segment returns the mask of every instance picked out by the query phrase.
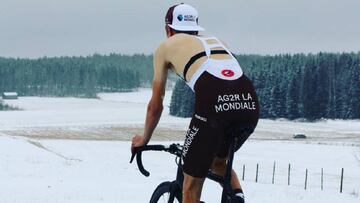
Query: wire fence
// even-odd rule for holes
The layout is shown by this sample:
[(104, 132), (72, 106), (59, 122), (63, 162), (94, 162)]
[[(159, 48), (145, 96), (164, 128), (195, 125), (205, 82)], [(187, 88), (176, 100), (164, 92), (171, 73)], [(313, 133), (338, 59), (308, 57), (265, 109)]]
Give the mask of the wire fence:
[(320, 168), (316, 171), (313, 169), (303, 168), (301, 169), (293, 167), (290, 163), (287, 165), (278, 165), (275, 161), (270, 168), (269, 165), (263, 167), (258, 163), (250, 165), (243, 164), (239, 169), (242, 175), (241, 178), (244, 181), (253, 181), (257, 183), (274, 184), (282, 185), (295, 186), (301, 186), (306, 190), (314, 188), (318, 188), (322, 191), (328, 189), (336, 190), (340, 193), (343, 193), (344, 185), (345, 171), (343, 167), (338, 172), (338, 174), (334, 174), (334, 169), (332, 169), (332, 172), (326, 173), (326, 170), (324, 168)]

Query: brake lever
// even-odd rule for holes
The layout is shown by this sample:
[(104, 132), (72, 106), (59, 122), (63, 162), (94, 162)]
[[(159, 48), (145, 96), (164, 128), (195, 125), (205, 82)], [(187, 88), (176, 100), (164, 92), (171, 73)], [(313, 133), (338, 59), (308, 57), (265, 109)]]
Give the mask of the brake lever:
[(132, 152), (132, 157), (131, 155), (130, 163), (132, 163), (137, 153), (136, 152)]

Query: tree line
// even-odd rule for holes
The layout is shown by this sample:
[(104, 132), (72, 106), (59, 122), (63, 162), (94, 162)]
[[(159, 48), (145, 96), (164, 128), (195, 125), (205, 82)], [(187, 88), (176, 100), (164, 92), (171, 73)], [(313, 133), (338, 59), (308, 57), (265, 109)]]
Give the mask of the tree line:
[[(246, 75), (252, 80), (256, 89), (260, 102), (261, 118), (284, 118), (293, 119), (304, 118), (308, 120), (314, 120), (323, 118), (360, 119), (360, 52), (358, 53), (330, 53), (282, 55), (269, 56), (249, 55), (238, 55), (237, 58)], [(193, 110), (194, 95), (181, 79), (176, 84), (173, 93), (170, 109), (170, 113), (177, 116), (186, 117), (192, 116)]]
[[(259, 98), (262, 118), (287, 118), (291, 119), (304, 118), (311, 120), (323, 118), (336, 118), (349, 119), (360, 118), (360, 53), (319, 53), (317, 54), (303, 54), (266, 56), (254, 55), (237, 55), (238, 60), (246, 75), (254, 82)], [(31, 59), (0, 58), (0, 92), (15, 91), (21, 96), (62, 96), (95, 97), (97, 92), (108, 92), (131, 91), (139, 87), (146, 87), (150, 86), (153, 74), (152, 61), (152, 55), (134, 55), (130, 56), (118, 54), (102, 55), (97, 54), (86, 57), (62, 57)], [(170, 109), (170, 113), (177, 116), (188, 117), (192, 115), (193, 110), (194, 96), (189, 88), (180, 80), (175, 84)], [(4, 107), (0, 101), (0, 109)]]
[(96, 97), (96, 93), (101, 92), (109, 92), (130, 91), (141, 86), (149, 85), (152, 78), (152, 56), (141, 55), (125, 56), (127, 55), (111, 54), (106, 56), (95, 54), (95, 55), (84, 57), (63, 57), (31, 59), (0, 58), (0, 92), (13, 91), (17, 92), (21, 96), (65, 96), (88, 97)]

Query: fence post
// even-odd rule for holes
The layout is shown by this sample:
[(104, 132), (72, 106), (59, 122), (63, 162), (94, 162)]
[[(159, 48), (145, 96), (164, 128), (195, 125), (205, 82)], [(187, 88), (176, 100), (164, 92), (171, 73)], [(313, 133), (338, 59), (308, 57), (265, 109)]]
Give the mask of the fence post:
[(290, 185), (290, 175), (291, 165), (289, 162), (288, 169), (288, 185)]
[(245, 172), (245, 164), (243, 164), (243, 170), (242, 179), (244, 182)]
[(340, 193), (342, 193), (343, 189), (343, 178), (344, 172), (344, 168), (342, 168), (341, 172), (341, 176), (340, 189)]
[(255, 181), (257, 184), (258, 180), (258, 176), (259, 164), (257, 162), (256, 175)]
[(304, 188), (306, 191), (307, 187), (307, 183), (308, 173), (308, 169), (306, 169), (305, 180), (305, 188)]
[(323, 168), (321, 168), (321, 190), (323, 190)]
[(273, 169), (272, 183), (273, 185), (274, 183), (274, 178), (275, 174), (276, 162), (274, 162)]

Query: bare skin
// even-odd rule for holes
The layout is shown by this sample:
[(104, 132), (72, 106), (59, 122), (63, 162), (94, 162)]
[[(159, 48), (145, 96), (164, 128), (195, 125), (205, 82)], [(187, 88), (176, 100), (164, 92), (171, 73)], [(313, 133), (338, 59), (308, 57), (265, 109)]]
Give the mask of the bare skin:
[[(145, 145), (149, 142), (156, 127), (160, 119), (163, 108), (163, 99), (165, 92), (165, 87), (167, 78), (168, 70), (171, 69), (179, 75), (183, 74), (184, 67), (191, 57), (204, 50), (202, 43), (192, 35), (177, 33), (173, 31), (170, 27), (166, 26), (167, 39), (158, 47), (154, 54), (154, 76), (152, 84), (152, 96), (148, 105), (143, 135), (135, 135), (132, 140), (131, 150), (133, 151), (134, 147), (137, 147)], [(199, 203), (204, 179), (200, 178), (196, 178), (186, 174), (184, 174), (183, 193), (183, 203)], [(226, 161), (227, 160), (215, 158), (215, 159), (212, 165), (212, 170), (219, 175), (225, 175)], [(190, 67), (187, 73), (186, 80), (188, 81), (196, 71), (206, 60), (206, 56), (195, 61)], [(233, 188), (240, 188), (240, 183), (234, 171), (233, 172), (231, 181)], [(210, 57), (216, 59), (228, 59), (231, 57), (226, 54), (210, 55)], [(208, 43), (212, 43), (210, 40)]]

